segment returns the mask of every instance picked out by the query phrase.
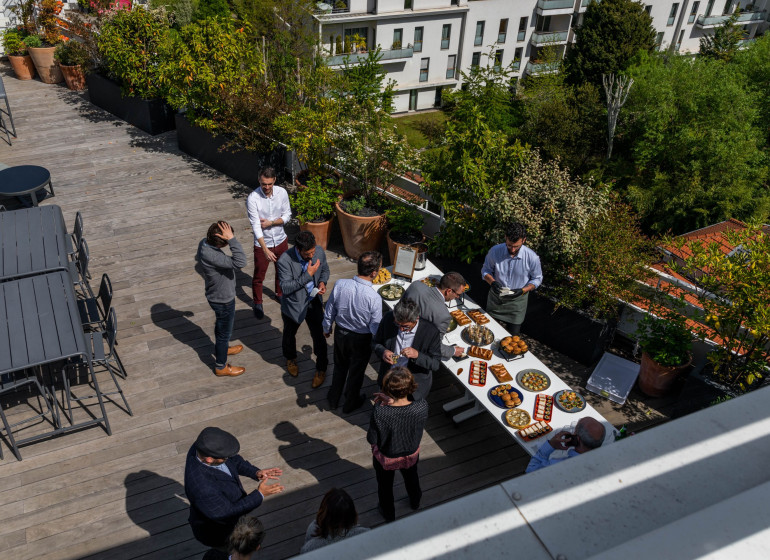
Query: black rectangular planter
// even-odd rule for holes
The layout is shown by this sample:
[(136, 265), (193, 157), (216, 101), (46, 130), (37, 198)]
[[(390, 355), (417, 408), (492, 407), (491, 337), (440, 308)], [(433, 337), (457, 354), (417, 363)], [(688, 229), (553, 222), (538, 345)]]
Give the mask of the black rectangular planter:
[(258, 174), (259, 169), (265, 166), (274, 167), (278, 175), (277, 179), (280, 183), (286, 179), (284, 171), (287, 165), (287, 149), (279, 147), (269, 152), (263, 153), (240, 149), (221, 149), (228, 141), (223, 137), (214, 135), (202, 128), (191, 124), (184, 115), (176, 114), (177, 139), (179, 148), (184, 152), (215, 169), (251, 188), (259, 187)]
[(92, 73), (86, 76), (90, 100), (95, 105), (102, 108), (117, 117), (152, 135), (156, 135), (171, 130), (175, 128), (173, 109), (161, 99), (146, 100), (131, 96), (123, 97), (120, 85), (100, 74)]

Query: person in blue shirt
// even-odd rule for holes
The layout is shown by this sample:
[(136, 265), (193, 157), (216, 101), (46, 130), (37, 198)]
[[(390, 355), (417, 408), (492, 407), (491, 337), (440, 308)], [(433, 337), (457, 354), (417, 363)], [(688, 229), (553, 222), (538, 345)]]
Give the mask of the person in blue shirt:
[[(537, 453), (530, 461), (525, 471), (527, 473), (540, 469), (586, 452), (601, 446), (604, 440), (606, 433), (605, 427), (595, 419), (588, 416), (578, 421), (575, 427), (574, 434), (565, 431), (561, 431), (541, 446)], [(551, 458), (552, 453), (558, 450), (567, 450), (567, 457)]]
[(493, 246), (486, 256), (482, 271), (482, 277), (491, 287), (488, 297), (486, 309), (488, 313), (505, 327), (512, 334), (519, 334), (526, 312), (529, 292), (538, 288), (542, 282), (542, 272), (540, 260), (536, 253), (524, 245), (526, 241), (526, 229), (521, 223), (513, 223), (506, 229), (506, 242)]

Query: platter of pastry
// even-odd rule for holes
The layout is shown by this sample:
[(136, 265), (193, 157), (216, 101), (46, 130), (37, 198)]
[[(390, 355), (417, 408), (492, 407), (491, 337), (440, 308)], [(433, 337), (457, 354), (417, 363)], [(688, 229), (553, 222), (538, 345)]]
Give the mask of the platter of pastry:
[(467, 315), (478, 325), (482, 325), (486, 324), (490, 322), (489, 318), (482, 312), (478, 310), (472, 310), (467, 312)]
[(507, 424), (513, 428), (518, 429), (524, 428), (530, 424), (531, 420), (529, 413), (521, 408), (508, 409), (504, 414), (504, 418)]
[(501, 351), (508, 356), (518, 356), (528, 352), (528, 347), (525, 341), (518, 336), (508, 336), (500, 340), (499, 346)]
[(518, 385), (531, 392), (540, 392), (546, 390), (551, 384), (550, 379), (547, 374), (539, 370), (533, 369), (526, 369), (519, 372), (516, 377)]
[(514, 380), (503, 364), (495, 364), (490, 366), (489, 365), (489, 369), (495, 377), (499, 383), (501, 383)]
[(517, 407), (522, 404), (523, 396), (521, 392), (514, 388), (509, 384), (501, 384), (490, 389), (488, 395), (490, 400), (497, 406), (505, 409)]
[(556, 406), (563, 411), (569, 413), (574, 413), (582, 411), (586, 406), (586, 402), (584, 398), (576, 392), (569, 390), (563, 390), (554, 394), (553, 399)]
[(519, 436), (528, 441), (531, 441), (551, 432), (553, 429), (550, 425), (542, 421), (538, 421), (522, 429), (518, 432)]
[(457, 325), (461, 326), (465, 326), (472, 322), (470, 319), (463, 311), (459, 310), (455, 310), (449, 313), (452, 318), (453, 318)]
[(469, 347), (467, 354), (472, 357), (481, 359), (486, 360), (490, 360), (493, 356), (493, 351), (490, 349), (481, 348), (473, 345)]
[(388, 282), (392, 279), (391, 273), (385, 268), (381, 268), (378, 273), (378, 274), (372, 282), (375, 284), (384, 284)]
[(421, 282), (431, 287), (436, 287), (439, 285), (440, 277), (438, 276), (427, 276), (421, 280)]
[(482, 361), (473, 361), (471, 363), (469, 375), (469, 384), (476, 386), (484, 386), (486, 382), (487, 370), (487, 363)]
[(495, 336), (489, 328), (475, 324), (466, 326), (461, 333), (462, 338), (466, 343), (477, 346), (487, 346), (494, 342)]
[(545, 394), (538, 394), (536, 397), (535, 408), (534, 406), (533, 416), (535, 420), (540, 420), (550, 422), (553, 410), (553, 397)]
[(403, 295), (405, 291), (403, 287), (397, 284), (388, 284), (379, 288), (378, 293), (386, 300), (392, 301), (399, 300)]

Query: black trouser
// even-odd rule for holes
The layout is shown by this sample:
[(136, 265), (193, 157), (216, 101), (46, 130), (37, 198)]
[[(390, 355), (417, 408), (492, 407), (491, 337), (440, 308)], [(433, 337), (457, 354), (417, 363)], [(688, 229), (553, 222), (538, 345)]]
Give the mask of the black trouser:
[[(357, 333), (335, 325), (334, 340), (334, 367), (332, 383), (327, 396), (332, 407), (337, 408), (344, 389), (345, 403), (352, 403), (359, 397), (364, 378), (365, 371), (371, 354), (371, 345), (372, 337), (371, 333)], [(347, 379), (347, 387), (344, 386)]]
[[(328, 361), (326, 340), (323, 333), (322, 320), (323, 322), (323, 306), (320, 295), (312, 299), (307, 311), (305, 322), (308, 326), (313, 342), (313, 351), (316, 357), (316, 370), (325, 372), (328, 366)], [(297, 356), (296, 343), (296, 334), (300, 325), (282, 312), (283, 326), (282, 346), (283, 356), (288, 360), (295, 360)]]
[[(393, 487), (396, 470), (385, 470), (377, 459), (373, 457), (373, 463), (376, 475), (378, 486), (378, 495), (381, 508), (386, 520), (391, 521), (395, 519), (395, 511)], [(407, 469), (399, 469), (403, 477), (406, 490), (410, 500), (410, 504), (413, 509), (417, 508), (422, 496), (417, 469), (419, 460), (417, 464)]]

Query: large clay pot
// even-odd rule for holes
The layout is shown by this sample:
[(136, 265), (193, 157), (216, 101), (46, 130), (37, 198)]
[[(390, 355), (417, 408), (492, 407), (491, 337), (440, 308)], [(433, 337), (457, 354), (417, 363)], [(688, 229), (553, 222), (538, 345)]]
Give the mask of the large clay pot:
[(386, 229), (386, 219), (384, 214), (373, 217), (361, 217), (346, 213), (337, 202), (336, 209), (345, 251), (350, 258), (356, 259), (364, 252), (378, 250), (383, 240)]
[(80, 65), (69, 66), (60, 64), (60, 68), (67, 86), (70, 90), (77, 91), (84, 90), (86, 87), (85, 75)]
[(34, 78), (36, 73), (34, 63), (29, 55), (24, 55), (20, 56), (16, 55), (7, 55), (12, 68), (18, 80), (28, 80)]
[(685, 364), (678, 366), (664, 366), (657, 363), (645, 352), (642, 357), (638, 382), (639, 389), (648, 396), (655, 397), (661, 397), (668, 393), (677, 378), (689, 368), (691, 364), (691, 357)]
[(28, 50), (40, 78), (44, 83), (53, 84), (59, 83), (63, 81), (63, 75), (59, 67), (54, 58), (54, 54), (56, 47), (30, 47)]
[(315, 236), (316, 244), (326, 250), (328, 245), (328, 241), (332, 230), (333, 218), (323, 222), (306, 222), (300, 224), (300, 231), (310, 231)]

